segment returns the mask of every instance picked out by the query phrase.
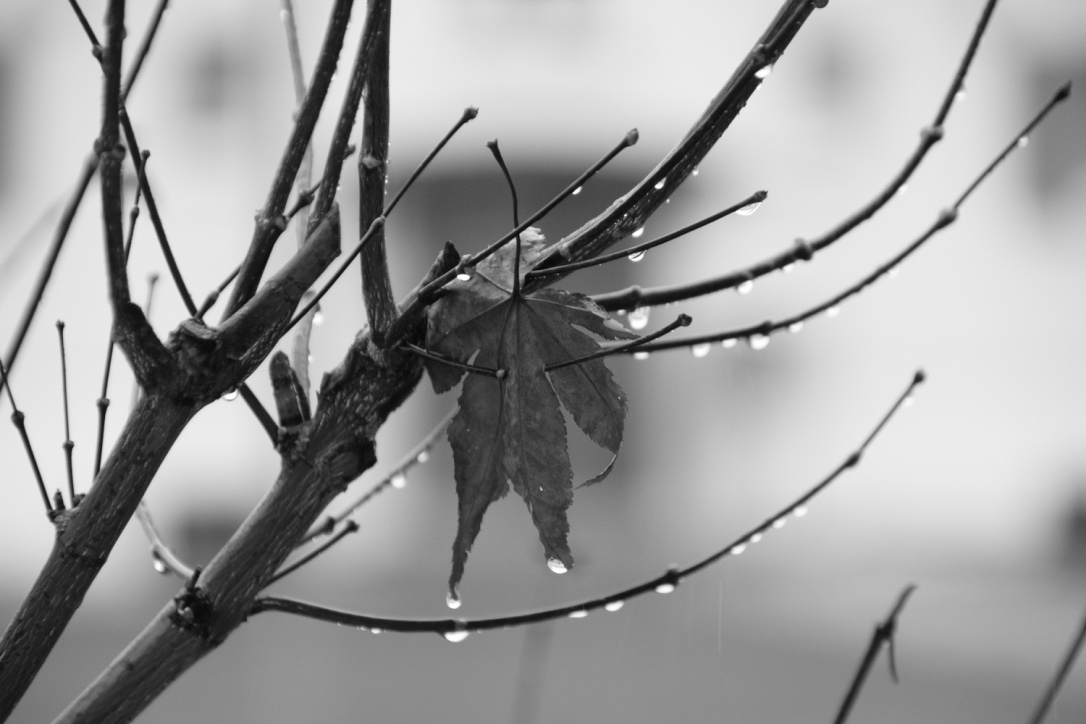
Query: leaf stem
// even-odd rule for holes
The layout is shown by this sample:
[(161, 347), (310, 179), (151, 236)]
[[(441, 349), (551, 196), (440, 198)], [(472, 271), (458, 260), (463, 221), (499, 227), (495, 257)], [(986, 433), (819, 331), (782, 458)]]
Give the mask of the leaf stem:
[[(516, 188), (500, 150), (497, 139), (486, 142), (486, 145), (493, 155), (503, 174), (512, 197), (512, 204), (513, 224), (514, 228), (519, 228), (519, 214)], [(520, 268), (521, 246), (521, 235), (518, 231), (515, 236), (516, 240), (512, 277), (512, 284), (511, 297), (517, 299), (521, 297), (521, 275)], [(473, 261), (478, 264), (478, 259)]]

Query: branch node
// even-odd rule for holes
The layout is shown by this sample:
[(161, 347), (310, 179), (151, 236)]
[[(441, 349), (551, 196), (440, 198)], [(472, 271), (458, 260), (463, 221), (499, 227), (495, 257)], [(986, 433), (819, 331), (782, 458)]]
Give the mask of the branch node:
[(810, 243), (805, 238), (797, 238), (794, 243), (794, 251), (796, 258), (805, 261), (810, 261), (814, 255), (814, 250)]

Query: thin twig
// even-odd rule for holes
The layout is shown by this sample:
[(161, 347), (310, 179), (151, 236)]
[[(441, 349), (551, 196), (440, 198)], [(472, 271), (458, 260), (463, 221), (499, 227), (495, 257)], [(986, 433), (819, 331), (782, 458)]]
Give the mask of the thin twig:
[(320, 301), (351, 264), (376, 235), (378, 230), (383, 227), (386, 218), (382, 216), (374, 220), (349, 255), (342, 260), (338, 268), (326, 284), (315, 294), (309, 300), (294, 316), (284, 331), (288, 331), (318, 305)]
[(674, 590), (681, 581), (729, 555), (739, 555), (751, 544), (758, 542), (769, 531), (782, 527), (790, 516), (801, 517), (807, 513), (807, 504), (847, 470), (858, 465), (864, 452), (878, 433), (925, 379), (924, 372), (918, 371), (906, 389), (883, 416), (873, 431), (855, 451), (822, 480), (774, 514), (746, 532), (721, 549), (684, 569), (671, 569), (656, 578), (612, 594), (580, 603), (530, 613), (485, 619), (464, 620), (450, 619), (426, 620), (386, 618), (348, 612), (290, 599), (275, 597), (261, 597), (254, 601), (252, 612), (278, 611), (360, 628), (385, 631), (438, 633), (452, 640), (462, 640), (468, 632), (507, 628), (567, 617), (581, 617), (594, 610), (603, 609), (610, 611), (618, 610), (628, 600), (652, 591), (667, 593)]
[(617, 346), (602, 349), (594, 353), (577, 358), (546, 366), (545, 371), (550, 372), (567, 367), (584, 363), (615, 354), (634, 351), (680, 327), (685, 327), (691, 324), (692, 318), (685, 314), (680, 314), (676, 320), (657, 331), (623, 343)]
[(485, 367), (458, 361), (423, 348), (411, 343), (403, 342), (400, 348), (422, 358), (464, 370), (468, 372), (501, 379), (505, 377), (505, 370)]
[(145, 502), (141, 501), (137, 507), (135, 515), (140, 524), (150, 546), (152, 561), (156, 572), (164, 575), (172, 574), (184, 580), (190, 580), (194, 574), (194, 569), (183, 562), (162, 539), (155, 528), (150, 512)]
[(293, 563), (283, 568), (270, 578), (267, 585), (270, 585), (299, 569), (319, 556), (335, 545), (348, 535), (355, 533), (359, 530), (358, 524), (353, 521), (348, 521), (347, 525), (334, 534), (331, 538), (315, 549)]
[(68, 382), (64, 336), (65, 323), (59, 319), (56, 324), (59, 339), (62, 380), (63, 412), (64, 416), (65, 439), (62, 445), (65, 455), (70, 505), (74, 508), (76, 504), (74, 485), (73, 456), (74, 443), (71, 438), (70, 425)]
[[(944, 209), (919, 237), (889, 260), (849, 287), (825, 301), (802, 312), (779, 321), (769, 321), (739, 329), (696, 337), (657, 343), (644, 347), (641, 351), (655, 351), (743, 339), (749, 340), (767, 338), (770, 334), (787, 329), (796, 330), (808, 320), (822, 313), (837, 309), (843, 302), (859, 293), (896, 269), (899, 265), (939, 232), (956, 221), (961, 207), (984, 180), (1016, 150), (1024, 146), (1019, 139), (1026, 138), (1040, 124), (1057, 105), (1070, 96), (1070, 84), (1065, 82), (1025, 126), (970, 183), (951, 207)], [(659, 304), (659, 296), (651, 290), (639, 293), (639, 306)], [(615, 309), (612, 294), (592, 297), (601, 307)]]
[(390, 202), (385, 206), (383, 215), (387, 217), (403, 197), (406, 192), (440, 152), (460, 129), (464, 125), (478, 116), (478, 108), (468, 107), (463, 112), (461, 116), (455, 124), (420, 163), (408, 178), (404, 185), (399, 189)]
[(872, 638), (849, 688), (845, 695), (834, 724), (842, 724), (846, 721), (859, 694), (881, 649), (885, 646), (887, 650), (891, 679), (896, 683), (898, 679), (894, 651), (894, 635), (896, 631), (897, 620), (911, 594), (917, 588), (912, 583), (905, 587), (885, 620), (876, 626)]
[[(281, 0), (282, 15), (295, 93), (296, 105), (299, 110), (303, 104), (306, 91), (306, 82), (299, 40), (298, 30), (292, 0)], [(305, 323), (296, 328), (292, 345), (292, 366), (296, 374), (304, 395), (309, 396), (309, 348), (312, 329), (313, 314), (309, 314)], [(300, 201), (311, 184), (313, 161), (313, 147), (311, 141), (306, 147), (294, 185)], [(300, 250), (305, 244), (308, 226), (308, 204), (299, 205), (296, 226), (297, 245)]]
[(1084, 616), (1079, 628), (1059, 666), (1042, 697), (1031, 719), (1029, 724), (1042, 724), (1062, 686), (1073, 666), (1086, 641), (1086, 616)]
[(740, 210), (762, 202), (767, 198), (768, 193), (761, 189), (745, 199), (705, 218), (662, 236), (621, 251), (601, 255), (594, 258), (559, 266), (553, 266), (546, 270), (532, 270), (526, 274), (527, 280), (555, 274), (567, 274), (574, 271), (599, 265), (621, 259), (643, 254), (650, 249), (681, 237)]
[[(5, 359), (4, 364), (9, 371), (13, 368), (26, 336), (40, 306), (74, 219), (98, 166), (98, 154), (92, 154), (85, 162), (80, 175), (57, 223), (50, 246), (31, 295)], [(127, 98), (137, 78), (143, 62), (157, 33), (168, 0), (161, 0), (151, 21), (122, 89), (122, 101)]]
[(465, 255), (458, 266), (439, 276), (422, 287), (401, 305), (403, 310), (397, 320), (390, 328), (383, 343), (388, 345), (398, 343), (420, 316), (425, 308), (436, 299), (442, 289), (460, 274), (468, 270), (495, 252), (507, 242), (542, 218), (565, 199), (574, 194), (592, 177), (612, 160), (623, 150), (635, 144), (639, 138), (636, 130), (631, 130), (620, 142), (599, 160), (569, 184), (554, 198), (505, 235), (487, 247), (477, 255)]
[(25, 424), (25, 415), (18, 409), (5, 367), (0, 361), (0, 381), (7, 392), (7, 395), (13, 411), (11, 417), (13, 425), (17, 428), (24, 446), (24, 449), (31, 464), (47, 515), (51, 518), (54, 514), (54, 510), (50, 502), (46, 487), (31, 444)]
[(872, 217), (905, 186), (933, 146), (943, 138), (945, 121), (955, 98), (963, 87), (964, 79), (973, 61), (977, 47), (986, 30), (988, 22), (997, 0), (988, 0), (970, 39), (969, 45), (943, 98), (932, 123), (921, 132), (917, 147), (882, 191), (827, 232), (813, 239), (798, 239), (792, 247), (747, 268), (694, 283), (646, 290), (635, 287), (622, 291), (593, 297), (607, 311), (671, 303), (737, 287), (749, 280), (753, 280), (801, 261), (808, 261), (818, 252), (826, 248)]
[(307, 93), (283, 153), (263, 208), (258, 213), (253, 236), (225, 311), (224, 318), (232, 315), (252, 297), (258, 286), (275, 242), (286, 226), (282, 214), (295, 178), (327, 94), (338, 61), (354, 0), (335, 0), (326, 33)]
[(142, 154), (136, 138), (132, 124), (124, 107), (120, 108), (120, 117), (130, 155), (136, 165), (137, 177), (145, 199), (146, 206), (157, 238), (173, 282), (180, 295), (188, 313), (194, 317), (197, 313), (197, 308), (184, 280), (171, 247), (144, 167), (147, 159)]
[(405, 479), (409, 470), (429, 459), (433, 447), (439, 438), (446, 430), (459, 409), (454, 407), (417, 445), (411, 449), (383, 479), (336, 514), (326, 516), (319, 524), (315, 526), (299, 541), (298, 545), (303, 545), (320, 535), (328, 533), (337, 525), (382, 491), (390, 487), (397, 487), (396, 480)]

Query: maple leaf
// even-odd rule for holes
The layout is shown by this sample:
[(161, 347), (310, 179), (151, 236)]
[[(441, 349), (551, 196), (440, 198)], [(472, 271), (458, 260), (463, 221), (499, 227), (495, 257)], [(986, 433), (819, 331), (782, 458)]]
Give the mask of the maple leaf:
[[(478, 264), (469, 280), (457, 280), (445, 288), (450, 292), (429, 308), (428, 351), (460, 363), (495, 371), (491, 376), (429, 359), (425, 361), (435, 392), (446, 392), (467, 375), (460, 394), (459, 409), (449, 428), (459, 508), (458, 529), (453, 548), (450, 594), (455, 597), (469, 551), (478, 533), (485, 510), (512, 487), (524, 499), (548, 558), (568, 569), (574, 563), (567, 542), (569, 527), (566, 512), (574, 496), (562, 405), (589, 439), (616, 455), (621, 445), (627, 398), (601, 359), (548, 369), (599, 352), (600, 344), (592, 335), (611, 340), (636, 338), (585, 295), (551, 288), (522, 295), (512, 276), (517, 252), (515, 239)], [(538, 230), (528, 229), (522, 235), (519, 274), (527, 273), (538, 260), (545, 242)]]

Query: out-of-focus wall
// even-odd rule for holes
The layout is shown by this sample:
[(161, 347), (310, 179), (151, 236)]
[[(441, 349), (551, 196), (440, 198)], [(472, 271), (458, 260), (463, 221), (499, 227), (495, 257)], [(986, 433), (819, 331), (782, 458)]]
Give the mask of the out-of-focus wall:
[[(459, 616), (485, 616), (600, 595), (697, 559), (764, 519), (847, 457), (920, 365), (931, 380), (852, 472), (812, 504), (810, 514), (666, 596), (632, 602), (620, 613), (523, 631), (478, 635), (455, 647), (435, 637), (374, 636), (270, 615), (257, 618), (149, 709), (148, 721), (368, 714), (374, 721), (543, 721), (755, 718), (768, 721), (830, 716), (874, 621), (907, 581), (920, 584), (900, 629), (901, 688), (869, 690), (865, 713), (880, 721), (990, 721), (993, 713), (1028, 712), (1082, 610), (1086, 484), (1083, 289), (1086, 171), (1086, 105), (1074, 96), (962, 210), (961, 218), (888, 279), (762, 351), (714, 348), (704, 359), (679, 351), (611, 364), (631, 400), (624, 451), (607, 483), (577, 493), (571, 540), (578, 566), (562, 579), (550, 574), (520, 501), (494, 505), (471, 556)], [(391, 220), (392, 265), (397, 291), (408, 291), (446, 237), (464, 251), (477, 250), (509, 225), (508, 194), (482, 142), (498, 136), (527, 206), (539, 205), (636, 125), (642, 139), (541, 228), (553, 240), (595, 213), (648, 170), (680, 136), (749, 48), (776, 8), (757, 2), (573, 0), (398, 0), (393, 11), (392, 188), (469, 104), (481, 108)], [(891, 2), (833, 3), (816, 14), (709, 159), (645, 230), (648, 236), (668, 231), (764, 188), (771, 196), (755, 215), (720, 222), (630, 264), (568, 282), (582, 292), (677, 283), (741, 267), (829, 228), (884, 187), (932, 119), (975, 22), (979, 3)], [(293, 99), (277, 3), (191, 2), (173, 5), (129, 105), (178, 262), (197, 298), (214, 287), (243, 252), (289, 126)], [(727, 292), (651, 315), (655, 326), (687, 310), (698, 333), (787, 316), (840, 291), (917, 237), (1064, 79), (1086, 80), (1083, 9), (1067, 2), (1010, 0), (999, 7), (942, 143), (886, 211), (810, 263), (758, 283), (747, 296)], [(100, 75), (66, 4), (8, 1), (0, 7), (0, 347), (5, 355), (59, 212), (96, 135)], [(280, 588), (293, 595), (380, 614), (440, 617), (456, 515), (450, 456), (442, 444), (401, 491), (386, 492), (357, 516), (363, 531)], [(77, 489), (88, 486), (108, 327), (96, 186), (91, 187), (12, 379), (50, 488), (65, 487), (55, 319), (66, 320)], [(184, 434), (150, 491), (149, 502), (166, 536), (194, 563), (203, 563), (274, 479), (277, 461), (238, 401), (205, 409)], [(34, 722), (59, 711), (179, 587), (153, 574), (138, 527), (126, 532), (76, 620), (15, 718)], [(0, 618), (7, 622), (47, 553), (52, 538), (16, 432), (0, 425), (0, 464), (6, 472), (0, 514)], [(379, 438), (380, 465), (355, 486), (370, 486), (456, 403), (424, 383)], [(364, 318), (354, 274), (329, 296), (313, 345), (316, 375), (334, 366)], [(143, 215), (131, 263), (134, 296), (152, 271), (162, 273), (152, 321), (163, 336), (185, 315)], [(298, 4), (306, 61), (313, 62), (328, 4)], [(130, 396), (131, 376), (116, 364), (108, 435), (117, 435)], [(1081, 670), (1061, 701), (1069, 722), (1086, 716)], [(350, 167), (341, 188), (346, 240), (357, 237)], [(575, 442), (579, 478), (592, 475), (602, 455)], [(130, 48), (141, 33), (151, 2), (131, 8)], [(333, 102), (318, 133), (318, 150), (327, 141)], [(294, 239), (287, 234), (272, 263), (282, 263)], [(264, 371), (252, 383), (270, 406)]]

